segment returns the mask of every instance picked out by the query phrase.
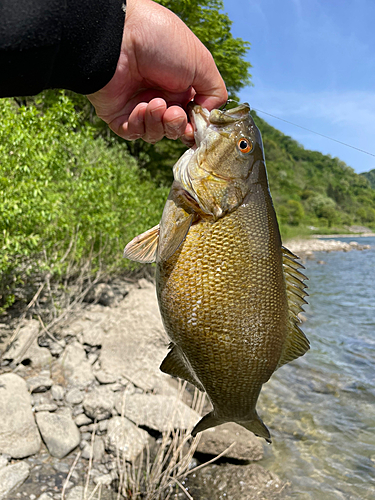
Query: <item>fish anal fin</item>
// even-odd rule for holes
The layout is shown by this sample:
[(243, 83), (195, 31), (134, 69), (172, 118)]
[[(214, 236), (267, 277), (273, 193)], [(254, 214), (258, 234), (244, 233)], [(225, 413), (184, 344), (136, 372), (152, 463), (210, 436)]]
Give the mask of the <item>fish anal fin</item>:
[(306, 277), (300, 272), (296, 270), (299, 266), (298, 257), (282, 246), (283, 258), (283, 267), (286, 284), (286, 289), (289, 312), (289, 321), (287, 335), (281, 355), (277, 367), (277, 369), (284, 365), (305, 354), (310, 347), (309, 341), (298, 325), (300, 321), (297, 315), (304, 310), (303, 305), (307, 303), (304, 297), (308, 295), (305, 291), (306, 286), (303, 281)]
[(173, 346), (171, 350), (165, 358), (160, 366), (161, 371), (175, 377), (181, 378), (189, 382), (195, 386), (200, 390), (204, 392), (204, 389), (200, 382), (199, 382), (186, 364), (182, 356), (178, 347), (172, 344)]
[(159, 225), (157, 225), (138, 236), (134, 238), (131, 242), (126, 245), (123, 256), (127, 259), (142, 263), (150, 263), (156, 261), (156, 256), (159, 238)]

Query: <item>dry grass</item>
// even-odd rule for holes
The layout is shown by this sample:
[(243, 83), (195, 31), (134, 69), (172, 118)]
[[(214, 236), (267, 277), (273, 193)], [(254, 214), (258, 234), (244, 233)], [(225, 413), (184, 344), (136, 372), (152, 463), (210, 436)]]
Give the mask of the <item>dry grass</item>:
[[(126, 461), (118, 449), (116, 457), (117, 467), (116, 473), (117, 477), (116, 485), (117, 495), (117, 500), (170, 500), (175, 493), (183, 492), (187, 499), (192, 500), (191, 496), (184, 486), (183, 481), (188, 475), (213, 462), (225, 454), (235, 443), (207, 463), (192, 468), (192, 460), (199, 442), (200, 436), (193, 438), (190, 433), (194, 425), (192, 422), (191, 428), (185, 430), (173, 429), (172, 424), (167, 431), (163, 432), (161, 438), (157, 441), (156, 450), (151, 450), (147, 445), (137, 458), (131, 462)], [(93, 432), (91, 443), (91, 455), (88, 465), (85, 484), (83, 491), (82, 500), (100, 500), (103, 484), (90, 485), (93, 449), (95, 438), (95, 432)], [(191, 407), (201, 415), (205, 402), (205, 394), (195, 389)], [(66, 488), (80, 457), (81, 453), (79, 452), (65, 481), (62, 492), (62, 500), (66, 500)], [(187, 384), (183, 383), (179, 395), (181, 400)], [(173, 413), (170, 420), (173, 421)]]

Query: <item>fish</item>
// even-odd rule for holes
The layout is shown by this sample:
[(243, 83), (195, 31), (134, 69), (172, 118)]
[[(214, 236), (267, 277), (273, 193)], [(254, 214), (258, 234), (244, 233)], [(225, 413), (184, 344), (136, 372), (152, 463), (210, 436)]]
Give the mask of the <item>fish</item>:
[(257, 413), (256, 404), (262, 387), (277, 369), (306, 353), (311, 345), (300, 327), (299, 315), (306, 303), (306, 276), (300, 271), (304, 268), (297, 256), (283, 246), (268, 183), (261, 133), (255, 124), (247, 102), (229, 110), (208, 110), (192, 102), (189, 106), (189, 116), (194, 128), (195, 145), (183, 154), (173, 167), (174, 180), (159, 224), (133, 239), (125, 248), (124, 257), (140, 262), (156, 262), (156, 287), (159, 306), (164, 326), (170, 340), (170, 350), (160, 367), (161, 371), (189, 382), (208, 395), (213, 408), (194, 427), (192, 435), (227, 422), (235, 422), (271, 443), (270, 432)]

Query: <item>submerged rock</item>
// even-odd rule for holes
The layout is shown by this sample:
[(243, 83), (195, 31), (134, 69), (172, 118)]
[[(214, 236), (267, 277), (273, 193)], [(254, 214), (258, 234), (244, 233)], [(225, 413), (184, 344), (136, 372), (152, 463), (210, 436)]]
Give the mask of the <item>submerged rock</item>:
[(210, 465), (201, 469), (194, 474), (192, 474), (184, 482), (193, 498), (201, 500), (227, 500), (231, 499), (235, 500), (280, 500), (287, 498), (284, 494), (285, 485), (280, 480), (277, 475), (266, 470), (261, 466), (254, 464), (243, 466), (228, 464), (221, 465)]
[(0, 453), (8, 454), (14, 458), (23, 458), (38, 452), (41, 445), (41, 439), (34, 418), (32, 411), (31, 398), (25, 381), (17, 375), (12, 373), (8, 373), (0, 376), (0, 413), (1, 417), (0, 434)]

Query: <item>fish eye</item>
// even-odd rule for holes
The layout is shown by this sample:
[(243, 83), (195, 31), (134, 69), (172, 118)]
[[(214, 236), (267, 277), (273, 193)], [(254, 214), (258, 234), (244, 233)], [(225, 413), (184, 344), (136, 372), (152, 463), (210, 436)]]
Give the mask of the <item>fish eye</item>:
[(242, 139), (239, 139), (237, 144), (238, 148), (241, 152), (246, 154), (247, 153), (251, 152), (253, 148), (253, 144), (252, 143), (249, 139), (245, 138), (240, 138)]

